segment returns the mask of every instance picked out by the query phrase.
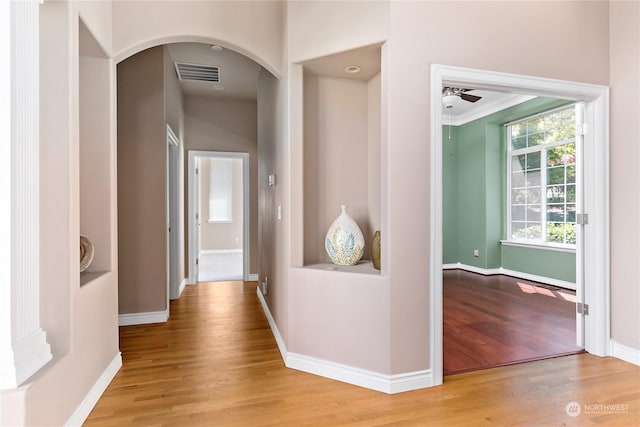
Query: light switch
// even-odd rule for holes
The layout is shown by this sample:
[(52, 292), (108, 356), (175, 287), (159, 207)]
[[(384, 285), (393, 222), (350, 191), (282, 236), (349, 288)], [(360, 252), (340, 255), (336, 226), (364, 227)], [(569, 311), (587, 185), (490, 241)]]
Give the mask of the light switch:
[(272, 186), (272, 187), (276, 185), (276, 179), (275, 174), (270, 174), (268, 177), (268, 186)]
[(282, 206), (280, 205), (278, 205), (277, 210), (277, 219), (280, 220), (282, 219)]

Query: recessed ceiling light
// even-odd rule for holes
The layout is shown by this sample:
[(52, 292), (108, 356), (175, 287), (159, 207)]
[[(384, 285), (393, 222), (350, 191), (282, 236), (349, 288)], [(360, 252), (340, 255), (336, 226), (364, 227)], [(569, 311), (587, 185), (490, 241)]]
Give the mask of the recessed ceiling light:
[(212, 50), (218, 52), (223, 50), (223, 47), (218, 45), (212, 45), (210, 46)]
[(212, 88), (213, 89), (217, 91), (223, 91), (224, 89), (225, 88), (221, 85), (213, 85)]
[(353, 74), (357, 73), (361, 71), (361, 67), (357, 65), (348, 65), (350, 66), (346, 66), (344, 69), (345, 72)]

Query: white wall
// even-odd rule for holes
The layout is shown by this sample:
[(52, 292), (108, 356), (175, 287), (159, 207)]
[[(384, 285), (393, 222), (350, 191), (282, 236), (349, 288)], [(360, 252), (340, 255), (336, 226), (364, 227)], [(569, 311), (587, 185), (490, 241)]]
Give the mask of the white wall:
[[(332, 144), (337, 137), (342, 147), (333, 146), (335, 155), (340, 156), (340, 149), (345, 150), (344, 161), (355, 161), (359, 163), (355, 170), (342, 171), (349, 181), (345, 188), (353, 184), (363, 207), (362, 220), (368, 223), (368, 140), (369, 134), (368, 113), (375, 114), (375, 109), (369, 111), (368, 88), (366, 82), (346, 84), (336, 79), (323, 79), (323, 85), (318, 87), (317, 96), (320, 104), (335, 106), (335, 111), (320, 112), (316, 130), (304, 128), (308, 125), (302, 114), (309, 100), (302, 97), (312, 88), (304, 84), (301, 67), (298, 62), (384, 41), (388, 36), (388, 20), (389, 4), (385, 2), (311, 2), (290, 2), (288, 18), (289, 59), (293, 73), (290, 77), (290, 91), (291, 209), (291, 259), (294, 266), (302, 265), (303, 246), (308, 241), (299, 237), (308, 230), (297, 218), (311, 208), (306, 201), (307, 183), (303, 189), (300, 184), (308, 179), (306, 160), (307, 140), (313, 142), (313, 131), (321, 144)], [(390, 373), (389, 296), (389, 276), (373, 274), (344, 273), (305, 268), (291, 268), (289, 272), (288, 301), (288, 351), (386, 374)], [(358, 100), (350, 99), (349, 104), (361, 101), (362, 104), (347, 111), (339, 109), (341, 92), (355, 97), (356, 90)], [(339, 114), (333, 113), (341, 113), (344, 120), (355, 113), (362, 126), (357, 128), (357, 136), (353, 135), (350, 127), (340, 122)], [(324, 229), (320, 224), (316, 234), (323, 235), (333, 219), (339, 214), (338, 209)], [(321, 189), (329, 182), (337, 183), (326, 175), (316, 185)], [(349, 137), (362, 138), (361, 145), (351, 141)], [(386, 201), (379, 199), (379, 210), (385, 209)], [(334, 121), (329, 129), (324, 127), (332, 116)], [(339, 197), (335, 187), (331, 197)], [(351, 147), (344, 144), (356, 144)]]
[[(71, 1), (67, 2), (44, 2), (41, 6), (41, 87), (41, 256), (41, 322), (52, 348), (54, 359), (19, 389), (2, 392), (2, 419), (29, 426), (64, 425), (74, 415), (73, 422), (80, 423), (92, 407), (82, 402), (99, 379), (109, 381), (120, 361), (118, 351), (117, 250), (115, 197), (109, 201), (111, 244), (111, 272), (81, 287), (79, 272), (80, 195), (79, 138), (79, 42), (78, 19), (81, 14), (86, 25), (108, 57), (122, 59), (144, 48), (170, 41), (194, 41), (217, 42), (247, 53), (275, 72), (279, 72), (282, 49), (282, 5), (278, 2), (150, 2)], [(115, 61), (109, 60), (110, 117), (112, 137), (115, 133)], [(110, 151), (104, 161), (109, 164), (108, 185), (115, 196), (115, 142), (112, 138)]]
[(367, 82), (321, 76), (305, 71), (304, 78), (304, 220), (304, 265), (331, 262), (324, 248), (325, 235), (331, 225), (341, 212), (340, 205), (346, 205), (348, 214), (356, 221), (365, 238), (366, 260), (368, 257), (372, 234), (368, 218), (369, 208), (368, 197), (368, 109)]
[(255, 60), (270, 71), (276, 74), (280, 72), (281, 63), (283, 29), (282, 16), (282, 3), (278, 1), (249, 1), (237, 2), (215, 1), (188, 1), (171, 0), (158, 2), (138, 1), (113, 1), (113, 51), (117, 60), (121, 60), (138, 51), (160, 44), (183, 41), (211, 43), (228, 47)]
[[(87, 26), (109, 57), (111, 34), (111, 9), (109, 3), (46, 2), (40, 6), (41, 28), (41, 62), (41, 99), (41, 266), (41, 321), (52, 346), (54, 359), (23, 386), (25, 410), (21, 415), (24, 425), (64, 425), (108, 366), (119, 361), (118, 341), (115, 203), (111, 196), (102, 206), (107, 212), (106, 235), (100, 238), (110, 240), (110, 256), (101, 261), (111, 271), (80, 287), (79, 261), (80, 199), (90, 196), (80, 194), (80, 140), (79, 15), (82, 15)], [(107, 60), (95, 69), (96, 88), (110, 95), (101, 100), (86, 93), (97, 103), (95, 113), (84, 111), (82, 119), (86, 123), (115, 123), (113, 62)], [(115, 158), (113, 128), (96, 125), (97, 138), (108, 146), (101, 152), (100, 181), (106, 180), (108, 192), (115, 188)], [(3, 402), (3, 411), (15, 409), (5, 407)]]
[(611, 330), (613, 340), (627, 347), (640, 351), (640, 316), (638, 308), (640, 301), (640, 272), (637, 267), (640, 259), (640, 170), (637, 166), (640, 159), (640, 150), (637, 142), (640, 131), (640, 42), (640, 2), (611, 1), (609, 12), (610, 41), (611, 129)]
[[(387, 238), (391, 279), (391, 323), (392, 373), (409, 372), (429, 367), (428, 305), (429, 301), (428, 267), (430, 230), (428, 224), (430, 209), (440, 208), (429, 206), (429, 146), (430, 64), (437, 63), (608, 85), (608, 2), (467, 2), (390, 2), (390, 38), (388, 46), (388, 111), (389, 223)], [(451, 31), (451, 21), (443, 18), (456, 16), (455, 31)], [(477, 30), (478, 21), (482, 23), (482, 31)]]

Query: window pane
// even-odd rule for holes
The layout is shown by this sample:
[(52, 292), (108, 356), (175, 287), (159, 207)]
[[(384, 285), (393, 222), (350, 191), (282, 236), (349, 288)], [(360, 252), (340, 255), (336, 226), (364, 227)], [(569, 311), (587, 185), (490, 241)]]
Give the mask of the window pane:
[(570, 143), (565, 145), (565, 153), (564, 153), (562, 158), (562, 162), (567, 165), (571, 164), (575, 164), (576, 148), (574, 143)]
[(566, 188), (566, 201), (569, 202), (575, 203), (576, 201), (576, 197), (575, 190), (576, 192), (575, 185), (573, 184), (571, 185), (567, 185)]
[(522, 239), (526, 237), (526, 223), (524, 222), (516, 221), (512, 221), (511, 226), (512, 233), (511, 238), (520, 239)]
[(512, 149), (515, 150), (523, 148), (527, 147), (526, 146), (526, 135), (518, 137), (512, 138), (511, 143)]
[(527, 134), (531, 134), (545, 130), (544, 129), (544, 118), (540, 117), (535, 119), (534, 119), (527, 122)]
[(547, 207), (547, 221), (558, 222), (565, 222), (565, 215), (564, 204), (548, 204)]
[(544, 143), (544, 132), (537, 132), (539, 133), (530, 134), (528, 137), (528, 146), (530, 147), (538, 145)]
[(552, 242), (561, 243), (565, 243), (565, 225), (561, 223), (549, 222), (547, 225), (547, 241)]
[(540, 170), (537, 170), (533, 171), (528, 171), (526, 174), (526, 186), (529, 187), (536, 187), (540, 186), (541, 182), (541, 172)]
[(512, 175), (511, 184), (512, 188), (523, 187), (525, 186), (525, 173), (523, 172), (514, 172), (516, 173), (512, 173)]
[(541, 202), (541, 196), (540, 189), (541, 188), (538, 187), (534, 188), (527, 188), (526, 193), (527, 191), (527, 203), (530, 204), (540, 204)]
[(557, 166), (555, 167), (551, 167), (547, 168), (547, 184), (549, 185), (560, 184), (564, 184), (565, 180), (565, 166)]
[(561, 165), (563, 164), (562, 158), (565, 153), (565, 146), (557, 146), (553, 147), (547, 149), (547, 166), (551, 167)]
[(574, 204), (567, 204), (566, 209), (566, 222), (573, 223), (575, 223), (576, 219), (576, 205)]
[(527, 223), (527, 233), (526, 238), (535, 240), (539, 240), (541, 237), (541, 227), (539, 223)]
[(566, 167), (567, 181), (567, 183), (575, 183), (575, 175), (576, 171), (575, 169), (575, 165), (570, 165)]
[(524, 221), (525, 219), (525, 206), (523, 205), (513, 205), (512, 208), (511, 219), (514, 221)]
[(565, 200), (565, 185), (555, 185), (553, 186), (548, 186), (546, 194), (547, 198), (547, 203), (563, 203)]
[(511, 135), (512, 139), (521, 136), (526, 135), (526, 123), (518, 123), (510, 126), (511, 130)]
[(547, 131), (546, 136), (546, 142), (552, 142), (561, 141), (574, 138), (575, 136), (575, 111), (572, 107), (564, 110), (558, 111), (548, 115), (545, 118), (545, 127)]
[(540, 167), (541, 152), (533, 152), (535, 153), (530, 153), (526, 155), (527, 157), (527, 169), (539, 169)]
[(526, 220), (529, 222), (533, 221), (538, 222), (540, 222), (541, 218), (541, 206), (539, 205), (528, 205), (526, 213)]
[(511, 195), (511, 200), (513, 204), (525, 204), (527, 199), (526, 194), (526, 189), (520, 188), (522, 189), (513, 189)]
[(512, 159), (512, 171), (516, 171), (525, 170), (526, 160), (526, 156), (527, 155), (523, 154), (521, 155), (513, 156)]

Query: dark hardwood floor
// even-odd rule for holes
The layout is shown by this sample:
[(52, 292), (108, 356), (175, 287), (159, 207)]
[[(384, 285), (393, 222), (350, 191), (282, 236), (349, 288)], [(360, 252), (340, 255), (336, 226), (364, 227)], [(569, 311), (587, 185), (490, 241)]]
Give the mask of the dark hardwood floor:
[(581, 348), (576, 345), (575, 304), (575, 292), (551, 286), (500, 275), (488, 276), (457, 270), (444, 270), (443, 275), (443, 332), (444, 374), (446, 375), (582, 352)]

